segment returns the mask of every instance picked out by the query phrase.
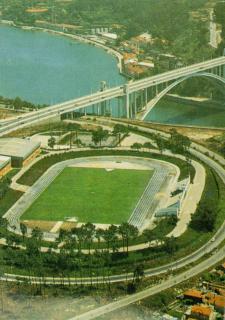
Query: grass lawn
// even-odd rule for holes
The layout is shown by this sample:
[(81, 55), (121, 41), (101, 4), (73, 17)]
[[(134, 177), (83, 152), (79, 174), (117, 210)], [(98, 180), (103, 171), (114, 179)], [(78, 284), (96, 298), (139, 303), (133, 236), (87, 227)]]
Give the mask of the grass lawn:
[(53, 220), (55, 221), (62, 220), (66, 217), (77, 217), (79, 222), (85, 222), (119, 224), (128, 220), (129, 217), (148, 183), (154, 171), (146, 170), (120, 170), (106, 171), (105, 169), (77, 168), (68, 167), (60, 174), (23, 215), (22, 219), (43, 220)]

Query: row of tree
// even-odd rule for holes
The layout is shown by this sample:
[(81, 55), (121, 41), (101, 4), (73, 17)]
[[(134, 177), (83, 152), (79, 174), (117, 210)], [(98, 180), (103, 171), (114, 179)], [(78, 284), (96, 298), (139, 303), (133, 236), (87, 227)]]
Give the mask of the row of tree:
[(4, 105), (14, 109), (15, 110), (32, 110), (41, 108), (46, 107), (48, 106), (45, 104), (39, 105), (41, 104), (36, 104), (20, 99), (22, 98), (16, 97), (15, 99), (5, 98), (1, 96), (0, 97), (0, 103)]
[[(188, 153), (189, 149), (191, 145), (191, 140), (187, 137), (179, 133), (174, 129), (170, 129), (170, 139), (167, 139), (163, 137), (160, 133), (154, 134), (155, 133), (150, 134), (150, 137), (152, 141), (156, 144), (157, 148), (161, 153), (165, 150), (170, 150), (174, 153), (176, 153), (181, 154), (186, 156)], [(139, 150), (143, 148), (146, 149), (154, 149), (155, 147), (151, 142), (147, 142), (143, 144), (139, 143), (135, 143), (130, 147), (135, 150)]]
[[(91, 131), (92, 133), (92, 141), (95, 145), (100, 147), (102, 146), (102, 142), (107, 140), (111, 135), (117, 137), (117, 143), (120, 145), (122, 138), (126, 137), (129, 133), (129, 129), (128, 127), (121, 124), (116, 124), (113, 129), (112, 133), (100, 127), (95, 130)], [(69, 123), (64, 133), (67, 131), (69, 135), (69, 139), (70, 149), (72, 146), (73, 141), (77, 146), (81, 146), (83, 145), (82, 141), (78, 138), (78, 134), (81, 129), (81, 127), (79, 124)], [(48, 146), (53, 149), (55, 147), (56, 143), (56, 137), (55, 139), (54, 134), (53, 132), (48, 140)]]
[[(143, 242), (151, 244), (153, 240), (157, 241), (159, 248), (151, 248), (154, 252), (163, 251), (168, 254), (173, 254), (177, 249), (177, 241), (172, 238), (167, 238), (158, 230), (146, 230), (140, 235), (137, 228), (125, 222), (119, 226), (112, 225), (106, 230), (96, 228), (92, 223), (88, 223), (79, 228), (75, 228), (69, 231), (61, 230), (58, 241), (54, 244), (49, 243), (49, 249), (47, 254), (40, 251), (43, 244), (43, 233), (39, 228), (33, 228), (31, 236), (27, 237), (27, 228), (25, 224), (21, 223), (20, 227), (22, 233), (22, 237), (10, 232), (6, 230), (7, 222), (5, 219), (1, 219), (1, 224), (0, 231), (1, 237), (5, 237), (8, 247), (4, 256), (5, 263), (19, 268), (26, 267), (36, 272), (40, 270), (47, 272), (55, 272), (59, 273), (77, 271), (88, 274), (91, 266), (95, 274), (99, 262), (101, 267), (107, 268), (107, 272), (111, 273), (111, 269), (115, 266), (121, 267), (128, 264), (132, 261), (136, 260), (133, 254), (129, 254), (129, 246), (140, 236)], [(22, 245), (26, 248), (18, 251), (14, 248), (19, 245)], [(117, 252), (120, 247), (124, 248), (122, 252)], [(53, 251), (59, 247), (59, 252)], [(83, 249), (88, 251), (84, 254)], [(78, 269), (82, 266), (83, 270)]]

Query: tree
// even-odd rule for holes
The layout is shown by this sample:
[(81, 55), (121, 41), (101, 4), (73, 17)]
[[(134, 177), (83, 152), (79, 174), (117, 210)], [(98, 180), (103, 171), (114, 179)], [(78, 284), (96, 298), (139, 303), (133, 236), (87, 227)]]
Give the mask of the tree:
[(82, 249), (82, 244), (84, 241), (85, 237), (85, 233), (84, 228), (80, 227), (82, 228), (75, 228), (73, 229), (73, 233), (74, 233), (77, 239), (78, 245), (78, 250), (80, 254)]
[(43, 236), (43, 232), (39, 229), (41, 228), (36, 227), (32, 230), (31, 237), (32, 235), (32, 239), (34, 239), (37, 243), (38, 245), (41, 241)]
[(76, 141), (79, 141), (78, 137), (78, 133), (81, 127), (80, 124), (73, 123), (69, 122), (67, 126), (67, 130), (71, 133), (69, 134), (70, 140), (70, 149), (72, 146), (72, 141), (74, 134), (73, 134), (75, 131), (75, 137)]
[(103, 128), (101, 127), (99, 128), (95, 131), (92, 132), (92, 140), (96, 146), (98, 143), (101, 146), (102, 141), (108, 140), (107, 139), (109, 135), (109, 134), (108, 130), (103, 130)]
[(121, 124), (116, 124), (113, 129), (113, 135), (116, 135), (118, 138), (118, 144), (120, 145), (121, 140), (121, 136), (124, 135), (128, 135), (129, 131), (129, 128), (128, 127)]
[(225, 155), (225, 142), (224, 142), (221, 144), (220, 151), (223, 155), (224, 157)]
[(217, 214), (217, 208), (214, 207), (211, 203), (207, 202), (208, 203), (203, 203), (199, 205), (196, 211), (192, 216), (191, 222), (190, 224), (191, 228), (195, 229), (196, 231), (211, 232), (213, 231), (215, 226)]
[(55, 137), (51, 136), (48, 140), (48, 146), (53, 149), (56, 143), (56, 141)]
[(128, 256), (129, 247), (129, 244), (131, 240), (135, 239), (138, 235), (138, 228), (126, 222), (120, 225), (118, 229), (118, 233), (121, 235), (123, 242), (123, 248), (126, 244), (126, 250)]
[(163, 138), (162, 137), (160, 134), (156, 134), (155, 137), (155, 141), (160, 152), (161, 154), (165, 148), (166, 150), (166, 143), (167, 143), (165, 139)]
[(104, 230), (99, 228), (97, 230), (96, 228), (95, 236), (98, 242), (98, 250), (100, 248), (100, 244), (102, 237), (103, 239)]
[(91, 246), (93, 242), (93, 240), (95, 236), (95, 225), (89, 222), (87, 223), (81, 227), (83, 230), (84, 237), (86, 242), (88, 244), (89, 256), (90, 254)]
[(149, 151), (153, 148), (153, 144), (152, 146), (151, 142), (145, 142), (143, 145), (144, 148), (149, 149)]
[(147, 229), (145, 229), (142, 234), (144, 236), (145, 242), (149, 243), (149, 247), (151, 243), (151, 242), (156, 239), (156, 235), (155, 235), (153, 230)]
[(8, 220), (6, 218), (0, 217), (0, 227), (7, 228), (8, 224)]
[(117, 243), (118, 239), (117, 235), (118, 229), (118, 227), (114, 225), (111, 225), (109, 228), (104, 231), (103, 239), (107, 242), (107, 243), (108, 252), (111, 246), (113, 253), (118, 249), (118, 245)]
[(176, 238), (172, 237), (164, 237), (164, 244), (163, 246), (165, 250), (168, 254), (172, 254), (171, 255), (175, 253), (175, 252), (178, 248), (178, 244), (176, 240)]
[(138, 151), (143, 147), (142, 144), (138, 143), (133, 143), (135, 144), (131, 145), (131, 149), (133, 149), (137, 151)]
[(144, 276), (144, 265), (142, 264), (140, 264), (136, 266), (133, 273), (133, 283), (139, 283)]
[(81, 139), (77, 139), (73, 142), (78, 146), (76, 147), (79, 147), (83, 145)]
[(3, 198), (4, 196), (7, 192), (10, 186), (11, 181), (12, 180), (7, 177), (5, 177), (1, 179), (0, 184), (0, 198)]
[(191, 144), (191, 140), (187, 137), (182, 135), (175, 130), (176, 129), (171, 129), (170, 132), (171, 136), (170, 141), (170, 147), (172, 151), (172, 152), (177, 153), (186, 154), (188, 151)]
[(24, 241), (25, 236), (27, 233), (27, 227), (24, 223), (20, 223), (20, 228), (23, 238)]
[(17, 110), (22, 109), (23, 105), (23, 101), (18, 97), (17, 96), (14, 100), (14, 109), (15, 109)]

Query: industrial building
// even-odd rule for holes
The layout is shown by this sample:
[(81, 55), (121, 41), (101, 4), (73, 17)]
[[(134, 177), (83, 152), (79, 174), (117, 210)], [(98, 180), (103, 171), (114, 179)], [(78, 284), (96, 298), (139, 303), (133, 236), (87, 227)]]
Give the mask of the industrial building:
[(1, 178), (8, 173), (11, 169), (11, 158), (6, 156), (0, 156), (0, 178)]
[(11, 163), (12, 167), (22, 167), (26, 165), (34, 159), (40, 152), (40, 142), (32, 141), (28, 139), (14, 138), (1, 138), (0, 141), (0, 156), (4, 156), (12, 158), (11, 159)]

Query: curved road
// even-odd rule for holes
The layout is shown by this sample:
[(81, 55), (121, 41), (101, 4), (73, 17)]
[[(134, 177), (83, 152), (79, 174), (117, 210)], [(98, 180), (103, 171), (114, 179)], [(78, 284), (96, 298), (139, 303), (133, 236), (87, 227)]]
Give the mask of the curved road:
[[(70, 320), (94, 319), (99, 316), (123, 307), (166, 289), (187, 279), (205, 270), (225, 257), (225, 248), (222, 248), (213, 256), (186, 271), (158, 285), (131, 296), (123, 298), (121, 300), (76, 317)], [(188, 256), (172, 263), (158, 268), (146, 270), (145, 276), (150, 276), (160, 274), (186, 266), (193, 262), (195, 262), (204, 256), (205, 254), (210, 252), (216, 248), (225, 238), (225, 222), (216, 233), (214, 241), (210, 241), (201, 248)], [(216, 159), (224, 163), (224, 159), (220, 159), (219, 156), (196, 144), (192, 144), (191, 153), (200, 159), (213, 169), (220, 177), (225, 184), (225, 170), (220, 164), (199, 151), (207, 152)], [(128, 277), (125, 275), (120, 275), (110, 276), (110, 281), (115, 282), (124, 281), (128, 279), (132, 279), (133, 275), (129, 273)], [(24, 276), (10, 275), (4, 275), (1, 279), (12, 281), (22, 281), (28, 277)], [(46, 284), (52, 284), (61, 283), (63, 279), (57, 278), (54, 279), (50, 278), (45, 278)], [(68, 280), (64, 279), (64, 283), (74, 284), (82, 281), (79, 279), (72, 279)], [(100, 279), (84, 279), (82, 283), (89, 283), (100, 282)], [(34, 278), (31, 278), (34, 283), (43, 282), (43, 278), (32, 277)], [(140, 127), (142, 131), (156, 131), (154, 130)], [(168, 133), (163, 135), (168, 137)], [(197, 150), (193, 149), (193, 147), (199, 149)], [(105, 283), (105, 279), (103, 279)]]
[[(210, 252), (214, 249), (224, 240), (225, 236), (225, 222), (217, 232), (215, 236), (215, 241), (206, 243), (205, 245), (195, 252), (179, 260), (164, 266), (158, 268), (146, 270), (146, 276), (150, 276), (159, 274), (167, 272), (168, 270), (172, 270), (183, 267), (191, 263), (196, 261), (206, 254), (204, 253)], [(203, 161), (208, 165), (214, 169), (221, 178), (225, 184), (225, 171), (222, 166), (217, 163), (217, 162), (198, 151), (191, 148), (192, 153)], [(109, 277), (111, 281), (116, 282), (122, 281), (127, 279), (125, 275), (117, 275)], [(100, 278), (97, 279), (93, 278), (91, 282), (88, 278), (82, 283), (90, 283), (96, 281), (100, 282), (101, 280)], [(81, 281), (80, 279), (74, 279), (74, 283)], [(133, 275), (129, 273), (128, 278), (130, 278), (131, 279)], [(49, 281), (52, 281), (52, 278), (45, 278)], [(11, 276), (13, 280), (18, 276)], [(38, 278), (34, 277), (35, 281), (38, 281)], [(104, 278), (102, 281), (106, 282)], [(24, 278), (22, 276), (18, 278)], [(66, 278), (65, 281), (66, 284)]]

